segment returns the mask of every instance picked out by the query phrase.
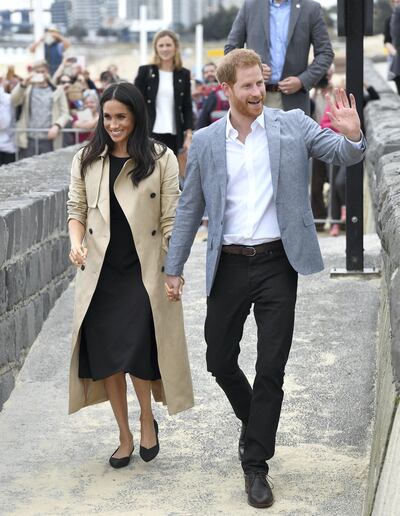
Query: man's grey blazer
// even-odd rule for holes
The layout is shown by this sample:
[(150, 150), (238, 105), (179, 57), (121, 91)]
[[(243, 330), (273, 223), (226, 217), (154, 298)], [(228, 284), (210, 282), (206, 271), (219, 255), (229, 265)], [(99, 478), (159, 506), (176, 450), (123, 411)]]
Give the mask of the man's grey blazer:
[[(309, 199), (309, 156), (338, 165), (352, 165), (362, 160), (366, 145), (364, 138), (360, 149), (341, 136), (329, 129), (322, 130), (318, 124), (298, 109), (287, 112), (275, 109), (264, 108), (265, 125), (268, 139), (270, 164), (274, 199), (282, 241), (288, 259), (294, 269), (301, 274), (311, 274), (324, 269)], [(221, 254), (227, 186), (226, 134), (226, 117), (195, 133), (188, 158), (184, 188), (178, 204), (175, 221), (165, 265), (165, 272), (170, 275), (180, 275), (188, 258), (193, 241), (206, 208), (209, 219), (206, 266), (206, 291), (210, 294)]]
[[(284, 110), (299, 108), (308, 114), (310, 113), (309, 91), (326, 73), (333, 61), (334, 53), (331, 45), (327, 28), (322, 13), (320, 4), (312, 0), (291, 0), (291, 7), (287, 43), (286, 57), (282, 73), (281, 79), (291, 76), (297, 76), (302, 82), (305, 88), (294, 94), (282, 96)], [(262, 62), (270, 65), (270, 33), (269, 22), (270, 0), (245, 0), (230, 30), (225, 48), (225, 54), (234, 49), (246, 47), (254, 50), (260, 55)], [(311, 44), (313, 46), (314, 56), (312, 63), (308, 64), (309, 54)]]

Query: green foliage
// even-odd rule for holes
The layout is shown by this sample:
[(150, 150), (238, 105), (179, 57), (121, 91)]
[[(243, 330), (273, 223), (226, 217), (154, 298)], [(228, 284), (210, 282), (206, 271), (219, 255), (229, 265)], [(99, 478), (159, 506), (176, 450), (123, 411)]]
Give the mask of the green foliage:
[(374, 34), (382, 34), (384, 31), (384, 25), (387, 18), (391, 15), (392, 11), (391, 5), (389, 0), (377, 0), (374, 5)]
[(234, 7), (227, 9), (221, 6), (218, 11), (202, 19), (201, 23), (203, 24), (204, 36), (204, 40), (209, 41), (218, 40), (222, 40), (226, 39), (229, 33), (233, 23), (238, 11), (238, 8)]

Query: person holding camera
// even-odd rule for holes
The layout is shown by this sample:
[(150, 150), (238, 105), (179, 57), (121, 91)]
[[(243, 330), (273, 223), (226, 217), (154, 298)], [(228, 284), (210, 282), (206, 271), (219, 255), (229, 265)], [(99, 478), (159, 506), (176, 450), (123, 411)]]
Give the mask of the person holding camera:
[(54, 86), (50, 78), (48, 65), (46, 61), (37, 61), (32, 68), (32, 73), (15, 87), (11, 94), (11, 99), (14, 107), (21, 106), (21, 114), (17, 123), (17, 127), (24, 130), (18, 133), (17, 141), (23, 158), (52, 151), (62, 147), (62, 136), (61, 131), (70, 119), (67, 100), (63, 86)]
[(54, 74), (62, 62), (64, 51), (70, 47), (70, 43), (69, 40), (62, 36), (58, 29), (54, 25), (45, 30), (44, 35), (32, 44), (29, 48), (30, 52), (34, 53), (38, 47), (42, 44), (44, 45), (44, 53), (45, 59), (49, 67), (50, 73), (52, 75)]

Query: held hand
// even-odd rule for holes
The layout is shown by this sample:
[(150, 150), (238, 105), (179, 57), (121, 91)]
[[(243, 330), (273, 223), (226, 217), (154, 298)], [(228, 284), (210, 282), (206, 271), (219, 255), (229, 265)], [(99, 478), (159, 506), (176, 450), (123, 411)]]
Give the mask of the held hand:
[(173, 276), (167, 275), (166, 278), (165, 288), (167, 297), (170, 301), (178, 301), (181, 299), (183, 284), (184, 286), (184, 281), (182, 277), (178, 276)]
[(79, 246), (75, 246), (71, 247), (71, 252), (70, 250), (69, 256), (71, 263), (77, 267), (85, 267), (87, 255), (89, 250), (81, 245)]
[(303, 87), (303, 85), (301, 81), (298, 77), (293, 76), (289, 76), (283, 80), (278, 82), (278, 84), (280, 91), (284, 94), (288, 95), (296, 93)]
[(58, 126), (56, 125), (54, 125), (49, 129), (48, 134), (48, 139), (50, 140), (54, 140), (58, 135), (60, 130)]
[(334, 102), (327, 93), (326, 98), (330, 110), (328, 113), (333, 128), (350, 140), (357, 142), (361, 137), (361, 126), (359, 117), (357, 112), (355, 98), (351, 93), (350, 96), (350, 102), (343, 88), (335, 88), (334, 93)]
[(272, 70), (271, 67), (266, 64), (263, 63), (262, 66), (262, 73), (264, 81), (267, 82), (270, 80), (272, 74)]

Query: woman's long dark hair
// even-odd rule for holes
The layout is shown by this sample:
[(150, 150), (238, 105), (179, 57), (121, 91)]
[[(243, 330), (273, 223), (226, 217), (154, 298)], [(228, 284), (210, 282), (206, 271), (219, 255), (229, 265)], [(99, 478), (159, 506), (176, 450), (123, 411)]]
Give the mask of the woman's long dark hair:
[(127, 151), (129, 155), (134, 161), (135, 167), (130, 173), (133, 184), (137, 186), (139, 182), (153, 173), (155, 166), (155, 162), (166, 152), (167, 148), (164, 144), (159, 144), (162, 148), (160, 152), (156, 150), (154, 141), (149, 136), (147, 111), (143, 97), (139, 89), (132, 84), (127, 82), (120, 82), (109, 86), (104, 92), (100, 100), (100, 113), (97, 126), (91, 139), (84, 149), (82, 154), (81, 169), (81, 176), (84, 177), (88, 167), (99, 158), (107, 144), (109, 152), (112, 152), (114, 144), (111, 138), (104, 127), (103, 112), (104, 105), (107, 101), (116, 100), (125, 105), (133, 115), (134, 119), (134, 128), (128, 139), (127, 146)]

